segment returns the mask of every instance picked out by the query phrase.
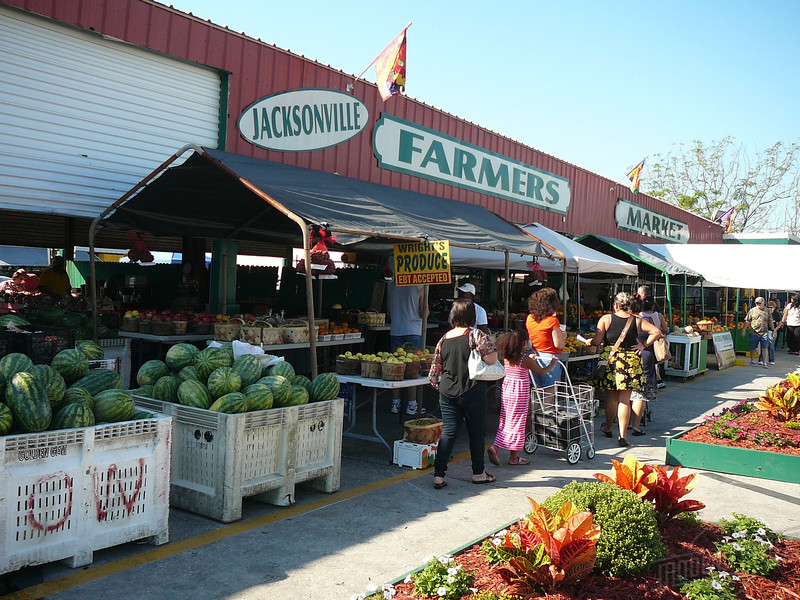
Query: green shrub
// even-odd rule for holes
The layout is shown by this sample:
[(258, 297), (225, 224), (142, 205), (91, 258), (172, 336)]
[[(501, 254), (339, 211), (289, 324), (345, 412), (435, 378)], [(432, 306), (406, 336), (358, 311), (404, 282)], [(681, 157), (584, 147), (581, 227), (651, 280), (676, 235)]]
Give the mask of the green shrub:
[(649, 570), (652, 565), (666, 556), (667, 550), (663, 543), (652, 504), (644, 502), (635, 494), (618, 486), (600, 482), (579, 482), (573, 481), (542, 504), (549, 510), (555, 513), (566, 501), (572, 501), (582, 510), (590, 510), (594, 515), (594, 521), (602, 530), (597, 546), (596, 572), (617, 577), (624, 577)]

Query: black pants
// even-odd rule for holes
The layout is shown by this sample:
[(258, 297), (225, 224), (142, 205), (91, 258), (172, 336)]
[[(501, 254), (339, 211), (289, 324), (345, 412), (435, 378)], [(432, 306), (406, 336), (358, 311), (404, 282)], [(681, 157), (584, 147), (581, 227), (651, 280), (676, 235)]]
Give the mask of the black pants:
[(786, 339), (789, 350), (791, 352), (797, 353), (800, 348), (800, 326), (792, 326), (786, 325)]
[(441, 394), (439, 399), (443, 426), (443, 431), (438, 446), (436, 458), (434, 476), (439, 477), (445, 477), (449, 460), (456, 440), (459, 434), (462, 422), (466, 425), (468, 435), (473, 475), (479, 475), (484, 472), (485, 429), (487, 384), (479, 381), (464, 394), (456, 398), (449, 398)]

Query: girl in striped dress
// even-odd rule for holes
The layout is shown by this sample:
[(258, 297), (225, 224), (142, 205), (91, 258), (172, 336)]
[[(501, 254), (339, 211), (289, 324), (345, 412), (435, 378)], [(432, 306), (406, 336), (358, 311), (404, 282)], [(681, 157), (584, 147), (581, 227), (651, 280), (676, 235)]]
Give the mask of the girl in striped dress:
[(499, 465), (498, 447), (510, 450), (508, 465), (528, 465), (531, 461), (519, 457), (519, 450), (523, 448), (526, 434), (526, 427), (530, 401), (531, 378), (530, 371), (538, 375), (547, 375), (559, 362), (554, 356), (548, 365), (543, 367), (538, 364), (534, 357), (527, 353), (532, 347), (526, 330), (516, 329), (515, 331), (501, 335), (496, 341), (498, 352), (504, 360), (506, 375), (502, 383), (501, 410), (495, 442), (487, 448), (487, 453), (490, 461), (495, 465)]

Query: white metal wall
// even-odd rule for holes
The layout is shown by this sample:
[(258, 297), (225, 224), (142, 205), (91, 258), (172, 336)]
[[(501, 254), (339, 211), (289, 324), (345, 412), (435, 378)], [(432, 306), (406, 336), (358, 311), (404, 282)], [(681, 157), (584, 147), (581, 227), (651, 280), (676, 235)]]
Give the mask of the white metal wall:
[(221, 94), (220, 74), (210, 69), (191, 65), (126, 44), (74, 29), (0, 5), (0, 208), (94, 218), (183, 145), (191, 142), (217, 148)]

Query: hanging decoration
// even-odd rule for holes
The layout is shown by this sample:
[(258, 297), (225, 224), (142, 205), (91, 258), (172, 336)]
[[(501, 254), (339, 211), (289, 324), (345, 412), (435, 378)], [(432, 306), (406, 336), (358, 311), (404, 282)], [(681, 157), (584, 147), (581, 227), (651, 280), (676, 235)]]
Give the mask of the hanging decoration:
[(133, 247), (127, 252), (128, 259), (132, 262), (150, 263), (154, 262), (154, 257), (148, 249), (143, 236), (137, 233), (129, 233), (128, 237), (133, 243)]

